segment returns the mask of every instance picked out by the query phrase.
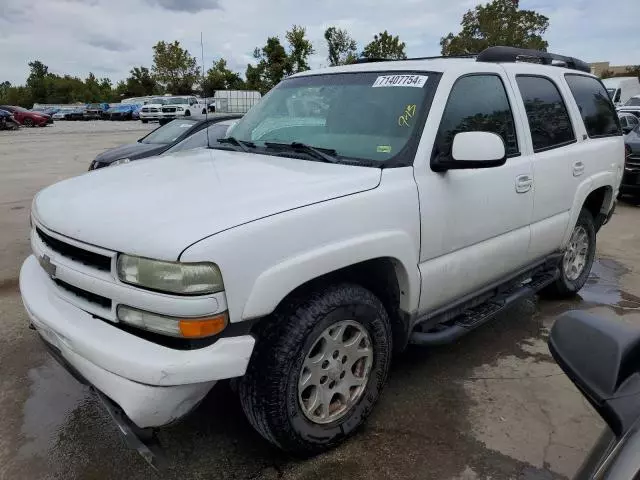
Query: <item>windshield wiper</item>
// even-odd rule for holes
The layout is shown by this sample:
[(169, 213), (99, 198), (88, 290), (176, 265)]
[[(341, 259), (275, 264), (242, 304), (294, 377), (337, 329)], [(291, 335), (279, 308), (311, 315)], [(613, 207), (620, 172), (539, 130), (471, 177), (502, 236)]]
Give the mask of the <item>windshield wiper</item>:
[(239, 140), (234, 137), (228, 137), (224, 138), (220, 138), (216, 141), (221, 144), (229, 144), (234, 145), (240, 148), (243, 152), (249, 152), (249, 148), (247, 146), (252, 148), (256, 147), (254, 143), (249, 141), (245, 141)]
[(339, 159), (337, 157), (337, 151), (333, 149), (321, 149), (298, 142), (287, 143), (265, 142), (264, 144), (267, 148), (286, 149), (292, 150), (292, 151), (305, 153), (322, 161), (329, 163), (339, 163)]

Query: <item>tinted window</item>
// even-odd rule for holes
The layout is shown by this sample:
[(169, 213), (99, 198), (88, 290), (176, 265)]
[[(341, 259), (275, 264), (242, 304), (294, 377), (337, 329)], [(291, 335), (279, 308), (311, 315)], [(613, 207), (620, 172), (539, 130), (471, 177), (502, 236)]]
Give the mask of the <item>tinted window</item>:
[(589, 137), (596, 137), (617, 135), (621, 134), (615, 109), (603, 85), (595, 78), (579, 75), (566, 74), (565, 77), (578, 106)]
[(215, 143), (217, 139), (225, 137), (228, 129), (229, 125), (214, 124), (206, 129), (201, 130), (188, 137), (171, 148), (165, 153), (168, 154), (186, 150), (191, 150), (197, 148), (202, 148)]
[(527, 76), (517, 76), (517, 83), (522, 96), (530, 128), (534, 151), (538, 151), (563, 145), (574, 141), (575, 137), (568, 112), (563, 100), (555, 84), (547, 78)]
[(495, 75), (473, 75), (461, 78), (455, 83), (451, 91), (439, 128), (434, 147), (434, 155), (446, 158), (450, 156), (453, 139), (457, 133), (472, 131), (483, 131), (495, 133), (501, 136), (505, 143), (507, 155), (513, 155), (518, 153), (518, 147), (513, 116), (504, 86), (500, 78)]
[(627, 106), (640, 106), (640, 97), (632, 97), (623, 105)]
[(151, 144), (168, 144), (174, 142), (182, 135), (198, 123), (196, 120), (190, 120), (181, 119), (177, 120), (174, 120), (158, 128), (142, 139), (140, 143)]

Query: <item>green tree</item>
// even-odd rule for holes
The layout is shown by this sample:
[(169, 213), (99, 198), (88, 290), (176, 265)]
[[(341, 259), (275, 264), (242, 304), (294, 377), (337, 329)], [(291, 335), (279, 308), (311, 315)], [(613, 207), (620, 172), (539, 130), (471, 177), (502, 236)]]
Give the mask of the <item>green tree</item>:
[(291, 73), (296, 73), (309, 70), (308, 59), (315, 51), (311, 43), (306, 37), (306, 30), (304, 27), (293, 25), (292, 29), (286, 32), (285, 36), (289, 45), (290, 51), (289, 55), (290, 69)]
[(352, 63), (356, 60), (357, 50), (357, 42), (350, 36), (346, 30), (337, 28), (332, 26), (325, 31), (324, 36), (327, 42), (328, 50), (328, 58), (330, 66), (342, 65)]
[(213, 65), (207, 72), (202, 85), (203, 94), (207, 97), (212, 97), (217, 90), (238, 90), (246, 88), (239, 74), (232, 71), (228, 68), (226, 60), (222, 58), (221, 59), (213, 63)]
[(398, 35), (394, 37), (385, 30), (379, 34), (374, 35), (374, 40), (367, 45), (362, 53), (363, 57), (371, 58), (394, 59), (403, 59), (407, 58), (405, 51), (406, 46), (404, 42), (400, 42)]
[(153, 65), (152, 70), (158, 83), (165, 87), (167, 91), (173, 94), (191, 94), (199, 78), (200, 73), (198, 68), (196, 59), (185, 49), (183, 49), (178, 41), (171, 43), (160, 41), (153, 48)]
[(148, 68), (143, 66), (139, 67), (135, 67), (130, 70), (130, 74), (125, 81), (126, 87), (122, 93), (126, 96), (131, 97), (146, 96), (158, 94), (162, 92), (162, 89)]
[(601, 72), (600, 77), (602, 79), (610, 78), (615, 76), (614, 72), (610, 70), (605, 70)]
[(640, 80), (640, 65), (636, 65), (634, 66), (628, 67), (627, 66), (626, 71), (628, 75), (637, 76)]
[(489, 47), (498, 45), (532, 49), (546, 51), (548, 44), (542, 37), (549, 25), (549, 20), (546, 16), (539, 14), (532, 10), (523, 10), (519, 8), (519, 0), (493, 0), (486, 4), (477, 6), (464, 14), (461, 23), (462, 30), (456, 35), (450, 33), (444, 37), (440, 41), (442, 55), (461, 55), (478, 53)]
[(36, 60), (28, 63), (30, 70), (29, 76), (27, 78), (26, 85), (30, 90), (32, 102), (46, 103), (49, 91), (50, 77), (48, 67), (38, 60)]
[(252, 85), (252, 89), (256, 89), (264, 94), (276, 85), (287, 75), (291, 74), (292, 65), (289, 57), (284, 47), (280, 42), (279, 37), (269, 37), (265, 46), (254, 50), (254, 57), (257, 62), (257, 66), (248, 65), (246, 74), (247, 80), (247, 84)]

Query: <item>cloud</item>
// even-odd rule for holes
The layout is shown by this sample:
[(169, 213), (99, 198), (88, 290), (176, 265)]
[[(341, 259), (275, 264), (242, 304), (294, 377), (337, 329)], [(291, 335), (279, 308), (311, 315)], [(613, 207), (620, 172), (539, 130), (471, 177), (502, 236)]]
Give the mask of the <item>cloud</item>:
[(158, 5), (168, 10), (184, 12), (195, 13), (206, 10), (218, 9), (220, 8), (218, 0), (146, 0), (146, 2), (152, 5)]
[(93, 33), (83, 40), (87, 43), (87, 44), (97, 48), (102, 49), (113, 52), (124, 52), (132, 50), (134, 47), (128, 42), (122, 41), (116, 38), (111, 38), (98, 34)]
[[(52, 72), (85, 78), (91, 70), (97, 77), (108, 76), (114, 83), (127, 77), (133, 66), (152, 66), (152, 46), (159, 41), (178, 41), (201, 63), (200, 31), (204, 40), (204, 61), (207, 69), (217, 58), (224, 57), (232, 68), (243, 74), (248, 63), (253, 62), (253, 48), (263, 46), (269, 36), (278, 36), (284, 44), (284, 34), (294, 24), (304, 26), (316, 52), (311, 59), (312, 68), (327, 65), (327, 49), (323, 34), (326, 28), (333, 25), (347, 29), (357, 42), (359, 52), (379, 32), (386, 29), (406, 43), (408, 56), (427, 56), (440, 54), (439, 39), (449, 32), (459, 32), (462, 14), (484, 0), (329, 0), (301, 2), (293, 0), (0, 0), (0, 50), (2, 54), (0, 81), (8, 80), (14, 84), (23, 84), (28, 74), (28, 62), (37, 59), (46, 64)], [(637, 33), (638, 0), (616, 0), (615, 8), (603, 9), (599, 0), (520, 0), (521, 8), (535, 10), (550, 17), (550, 27), (545, 37), (549, 42), (551, 51), (577, 57), (587, 61), (609, 61), (613, 64), (640, 64), (640, 37)]]

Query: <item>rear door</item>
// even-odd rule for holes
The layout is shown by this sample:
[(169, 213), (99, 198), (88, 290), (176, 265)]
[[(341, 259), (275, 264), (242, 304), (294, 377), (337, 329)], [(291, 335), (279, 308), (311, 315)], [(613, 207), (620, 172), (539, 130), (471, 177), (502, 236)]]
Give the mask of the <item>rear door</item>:
[(568, 222), (576, 189), (584, 170), (579, 171), (580, 154), (575, 131), (565, 100), (561, 92), (561, 77), (544, 75), (537, 73), (512, 74), (512, 81), (519, 94), (519, 100), (523, 104), (526, 117), (524, 122), (527, 135), (526, 151), (533, 156), (533, 181), (534, 203), (531, 221), (531, 240), (528, 253), (529, 260), (536, 260), (558, 249), (561, 244)]

